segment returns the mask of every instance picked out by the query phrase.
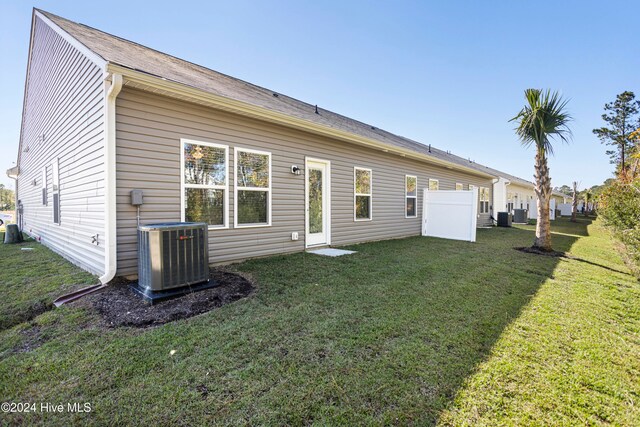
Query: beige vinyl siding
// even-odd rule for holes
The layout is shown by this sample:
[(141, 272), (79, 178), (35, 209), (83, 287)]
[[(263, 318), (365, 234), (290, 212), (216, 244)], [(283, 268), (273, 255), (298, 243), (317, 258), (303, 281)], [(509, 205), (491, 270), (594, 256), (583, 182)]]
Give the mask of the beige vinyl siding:
[[(304, 176), (290, 174), (291, 164), (304, 168), (305, 156), (331, 161), (331, 245), (338, 245), (415, 235), (421, 233), (422, 195), (421, 189), (428, 185), (429, 178), (439, 179), (440, 190), (455, 190), (455, 182), (491, 188), (491, 179), (463, 173), (390, 154), (306, 133), (146, 92), (125, 87), (117, 99), (116, 138), (118, 257), (118, 275), (137, 274), (136, 221), (136, 208), (130, 205), (129, 192), (135, 188), (144, 189), (145, 203), (141, 208), (141, 223), (180, 221), (180, 138), (229, 145), (229, 164), (234, 167), (233, 147), (272, 152), (272, 226), (238, 230), (233, 222), (234, 185), (232, 168), (229, 174), (230, 188), (229, 207), (230, 229), (209, 231), (210, 260), (213, 264), (247, 258), (301, 250), (305, 249)], [(373, 179), (373, 221), (354, 222), (354, 167), (371, 168)], [(418, 177), (418, 218), (405, 218), (405, 178), (406, 174)], [(489, 215), (482, 215), (478, 224), (489, 224)], [(291, 232), (299, 232), (299, 241), (291, 241)]]
[[(104, 95), (101, 69), (82, 54), (36, 16), (35, 20), (31, 54), (26, 86), (21, 137), (22, 152), (19, 157), (18, 197), (24, 205), (23, 228), (28, 234), (41, 239), (42, 243), (64, 256), (76, 264), (96, 274), (104, 272), (104, 246), (92, 244), (92, 236), (99, 234), (99, 243), (103, 243), (105, 202), (104, 195), (103, 110)], [(52, 163), (59, 158), (60, 202), (60, 224), (53, 224), (52, 175)], [(42, 169), (47, 166), (47, 205), (42, 205)]]

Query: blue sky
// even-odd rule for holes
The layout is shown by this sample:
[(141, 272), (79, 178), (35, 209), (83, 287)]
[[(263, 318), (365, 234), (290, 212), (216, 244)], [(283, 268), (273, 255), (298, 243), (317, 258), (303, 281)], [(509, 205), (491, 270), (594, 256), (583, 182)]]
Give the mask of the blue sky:
[(521, 148), (513, 132), (514, 124), (508, 122), (524, 104), (523, 90), (529, 87), (552, 88), (570, 99), (568, 109), (575, 119), (571, 126), (575, 137), (570, 145), (558, 145), (549, 163), (554, 186), (578, 180), (582, 187), (600, 184), (613, 172), (604, 148), (590, 130), (600, 126), (604, 104), (626, 89), (640, 93), (640, 61), (634, 17), (640, 16), (640, 2), (544, 1), (419, 1), (415, 2), (339, 1), (203, 1), (139, 2), (114, 0), (107, 2), (50, 1), (3, 1), (0, 19), (0, 93), (0, 183), (14, 185), (3, 172), (16, 160), (32, 6), (48, 11), (371, 124), (384, 129), (438, 147), (532, 181), (534, 150)]

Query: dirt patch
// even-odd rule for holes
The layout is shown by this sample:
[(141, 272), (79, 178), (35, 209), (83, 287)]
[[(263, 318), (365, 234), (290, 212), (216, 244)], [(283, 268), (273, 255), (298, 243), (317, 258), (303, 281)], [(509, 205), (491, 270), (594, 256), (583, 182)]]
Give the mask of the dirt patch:
[(224, 271), (211, 269), (210, 279), (220, 284), (216, 287), (188, 294), (152, 305), (145, 302), (131, 290), (130, 285), (137, 283), (120, 277), (112, 282), (104, 291), (90, 295), (82, 299), (82, 304), (91, 307), (100, 314), (108, 327), (120, 327), (124, 326), (141, 328), (154, 326), (198, 315), (245, 297), (249, 295), (255, 288), (251, 281), (241, 275)]
[(532, 247), (514, 247), (514, 249), (525, 253), (554, 257), (567, 258), (572, 258), (564, 252), (552, 251), (545, 251), (538, 248)]
[(46, 340), (42, 336), (40, 327), (35, 325), (30, 325), (32, 326), (19, 332), (22, 338), (22, 341), (19, 346), (16, 347), (12, 350), (16, 353), (23, 353), (32, 351), (43, 345)]

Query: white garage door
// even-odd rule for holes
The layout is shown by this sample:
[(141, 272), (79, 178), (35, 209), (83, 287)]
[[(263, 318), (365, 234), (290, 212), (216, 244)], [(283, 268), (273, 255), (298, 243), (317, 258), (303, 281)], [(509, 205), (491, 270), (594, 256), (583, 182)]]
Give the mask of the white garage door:
[(478, 188), (467, 191), (431, 191), (424, 189), (423, 223), (422, 236), (428, 236), (475, 242), (476, 238), (478, 195)]

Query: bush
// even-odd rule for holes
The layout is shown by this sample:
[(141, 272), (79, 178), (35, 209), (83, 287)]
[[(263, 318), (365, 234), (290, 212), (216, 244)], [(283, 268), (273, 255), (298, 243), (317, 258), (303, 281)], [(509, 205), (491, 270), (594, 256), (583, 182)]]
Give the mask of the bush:
[(624, 244), (627, 250), (628, 257), (635, 266), (636, 273), (640, 273), (640, 178), (628, 183), (616, 181), (602, 192), (599, 201), (598, 211), (604, 222)]

